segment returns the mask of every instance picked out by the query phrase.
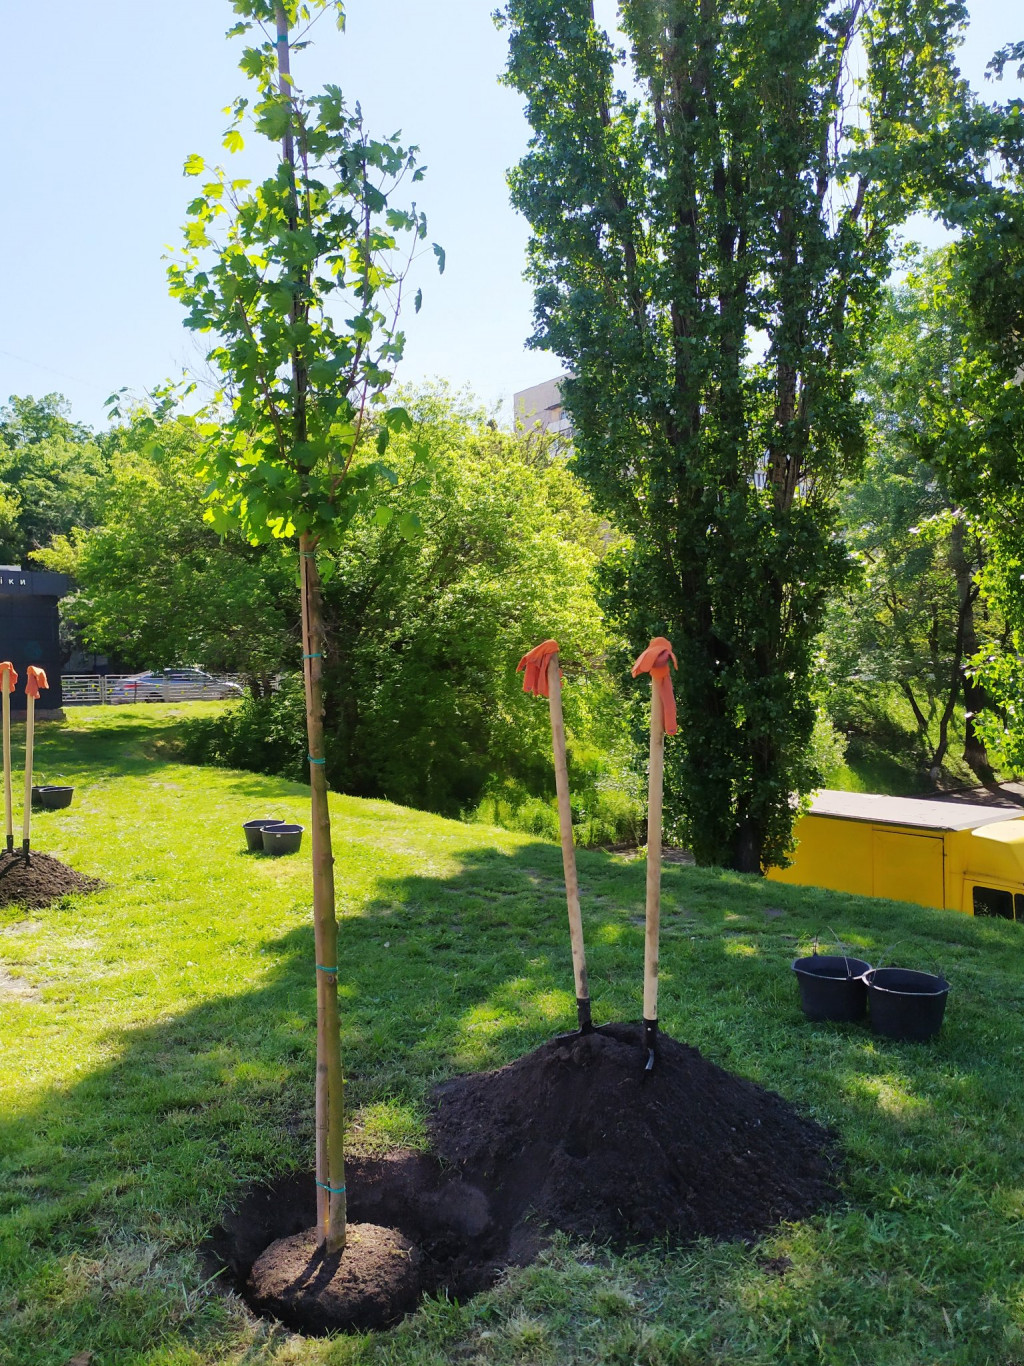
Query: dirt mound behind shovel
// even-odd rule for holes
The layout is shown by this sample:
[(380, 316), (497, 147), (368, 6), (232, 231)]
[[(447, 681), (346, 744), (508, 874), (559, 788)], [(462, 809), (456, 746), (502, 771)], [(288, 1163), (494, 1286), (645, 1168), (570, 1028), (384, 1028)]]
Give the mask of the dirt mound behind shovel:
[(640, 1026), (610, 1025), (589, 1035), (552, 1040), (525, 1057), (494, 1072), (457, 1078), (435, 1089), (431, 1132), (438, 1155), (457, 1165), (463, 1178), (487, 1191), (500, 1221), (509, 1228), (530, 1212), (542, 1222), (573, 1234), (605, 1240), (621, 1247), (662, 1237), (754, 1238), (781, 1221), (801, 1218), (837, 1198), (835, 1142), (827, 1130), (800, 1116), (784, 1098), (718, 1068), (692, 1048), (661, 1034), (656, 1068), (644, 1079)]
[(0, 906), (16, 904), (35, 909), (45, 908), (69, 893), (95, 891), (103, 885), (99, 880), (84, 875), (46, 854), (31, 852), (31, 863), (26, 864), (21, 852), (10, 854), (5, 851), (0, 854)]

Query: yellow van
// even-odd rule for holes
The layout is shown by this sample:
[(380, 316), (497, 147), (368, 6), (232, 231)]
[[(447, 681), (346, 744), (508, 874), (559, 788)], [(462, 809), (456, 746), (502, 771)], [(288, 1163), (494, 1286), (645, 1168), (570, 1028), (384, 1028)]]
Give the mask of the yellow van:
[(815, 795), (810, 811), (796, 823), (792, 866), (768, 873), (773, 880), (899, 900), (978, 915), (1024, 920), (1024, 812), (967, 802), (894, 797), (882, 795), (824, 790)]

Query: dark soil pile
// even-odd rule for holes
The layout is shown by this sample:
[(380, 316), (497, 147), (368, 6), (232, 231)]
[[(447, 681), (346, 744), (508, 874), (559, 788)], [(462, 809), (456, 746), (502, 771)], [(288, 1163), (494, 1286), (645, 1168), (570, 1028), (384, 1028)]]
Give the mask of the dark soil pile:
[(339, 1323), (356, 1330), (383, 1327), (415, 1308), (422, 1289), (422, 1253), (398, 1231), (373, 1224), (348, 1224), (346, 1247), (341, 1253), (328, 1254), (322, 1249), (316, 1227), (272, 1244), (255, 1263), (249, 1277), (250, 1302), (259, 1311), (288, 1321), (289, 1325), (313, 1333), (324, 1333)]
[(464, 1179), (489, 1191), (501, 1220), (513, 1223), (530, 1210), (546, 1225), (622, 1247), (667, 1235), (677, 1238), (754, 1238), (780, 1221), (802, 1218), (837, 1196), (831, 1134), (801, 1116), (785, 1100), (706, 1061), (698, 1051), (661, 1034), (654, 1071), (644, 1077), (640, 1026), (612, 1025), (588, 1035), (553, 1041), (498, 1071), (455, 1079), (436, 1089), (431, 1131), (438, 1154), (458, 1167)]
[(102, 885), (101, 881), (81, 874), (53, 857), (32, 851), (30, 863), (26, 864), (22, 853), (9, 854), (5, 851), (0, 854), (0, 906), (15, 904), (35, 909), (45, 908), (69, 893), (95, 891)]
[[(552, 1040), (516, 1062), (494, 1072), (457, 1078), (436, 1088), (430, 1124), (436, 1153), (395, 1153), (381, 1159), (353, 1158), (347, 1167), (350, 1220), (398, 1230), (422, 1255), (415, 1266), (419, 1294), (441, 1292), (463, 1300), (491, 1284), (505, 1266), (529, 1264), (542, 1244), (545, 1226), (608, 1242), (618, 1248), (662, 1238), (756, 1238), (782, 1221), (802, 1218), (836, 1199), (838, 1154), (832, 1134), (798, 1114), (785, 1100), (708, 1062), (694, 1049), (661, 1035), (656, 1068), (644, 1079), (640, 1026), (612, 1025), (588, 1035)], [(207, 1243), (212, 1270), (226, 1271), (228, 1281), (250, 1304), (304, 1331), (385, 1325), (411, 1308), (407, 1283), (395, 1303), (378, 1309), (373, 1323), (330, 1311), (307, 1293), (316, 1276), (308, 1247), (304, 1270), (293, 1274), (296, 1295), (277, 1299), (272, 1309), (249, 1280), (253, 1265), (272, 1242), (302, 1233), (316, 1222), (313, 1178), (292, 1176), (251, 1190)]]

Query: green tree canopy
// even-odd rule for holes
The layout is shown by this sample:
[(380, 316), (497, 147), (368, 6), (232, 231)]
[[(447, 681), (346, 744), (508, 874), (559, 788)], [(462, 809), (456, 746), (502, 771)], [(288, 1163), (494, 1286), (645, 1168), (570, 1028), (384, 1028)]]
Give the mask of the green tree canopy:
[(294, 559), (279, 545), (254, 546), (236, 531), (218, 535), (203, 518), (204, 479), (200, 471), (199, 441), (193, 421), (183, 417), (157, 425), (149, 415), (139, 412), (130, 422), (113, 430), (107, 443), (110, 467), (102, 524), (57, 537), (33, 557), (45, 567), (72, 575), (78, 587), (63, 609), (89, 649), (116, 654), (138, 669), (188, 663), (212, 670), (243, 673), (258, 683), (293, 662), (298, 630)]
[[(436, 389), (405, 398), (414, 425), (392, 442), (388, 458), (400, 482), (376, 509), (357, 513), (341, 546), (325, 558), (324, 612), (330, 642), (325, 663), (327, 752), (335, 784), (348, 791), (456, 814), (475, 804), (496, 773), (539, 788), (550, 783), (550, 740), (545, 711), (524, 696), (513, 663), (531, 646), (550, 634), (559, 639), (568, 674), (565, 702), (568, 725), (579, 736), (595, 725), (594, 709), (609, 702), (601, 668), (607, 640), (595, 593), (596, 567), (606, 551), (606, 536), (586, 494), (548, 438), (498, 431), (469, 406)], [(298, 775), (306, 763), (300, 727), (281, 725), (282, 715), (296, 716), (299, 696), (287, 687), (284, 693), (206, 728), (203, 753), (245, 766), (273, 767)], [(399, 523), (412, 511), (423, 528), (415, 539), (403, 535)], [(429, 451), (432, 479), (414, 479), (424, 447)]]
[(534, 138), (512, 181), (514, 201), (531, 222), (530, 272), (536, 288), (536, 344), (553, 350), (573, 372), (563, 391), (573, 419), (580, 471), (633, 544), (619, 559), (610, 597), (622, 629), (637, 646), (657, 632), (673, 637), (679, 656), (680, 736), (667, 755), (667, 804), (699, 860), (758, 870), (784, 858), (792, 823), (791, 793), (816, 783), (807, 748), (815, 713), (809, 698), (816, 640), (828, 598), (845, 582), (850, 563), (838, 532), (836, 490), (860, 466), (865, 438), (854, 376), (890, 265), (892, 230), (914, 206), (946, 203), (984, 179), (985, 161), (952, 56), (965, 8), (954, 0), (879, 0), (872, 4), (749, 0), (726, 8), (681, 1), (622, 0), (618, 15), (629, 48), (624, 54), (595, 23), (591, 0), (508, 0), (502, 15), (510, 37), (508, 81), (525, 96)]
[[(927, 336), (935, 326), (933, 280), (943, 273), (943, 252), (926, 257), (903, 283), (888, 286), (876, 339), (857, 379), (870, 413), (870, 451), (862, 477), (845, 488), (841, 500), (845, 537), (864, 569), (850, 595), (832, 609), (826, 638), (833, 714), (858, 712), (857, 698), (871, 711), (888, 689), (897, 688), (907, 701), (917, 724), (919, 758), (928, 771), (941, 766), (953, 739), (951, 725), (958, 704), (965, 707), (964, 758), (985, 781), (993, 777), (986, 752), (975, 731), (974, 714), (985, 706), (984, 690), (977, 686), (967, 665), (982, 647), (992, 647), (1001, 637), (1001, 618), (980, 595), (983, 571), (990, 560), (982, 527), (949, 495), (946, 472), (937, 463), (935, 439), (922, 398), (932, 385), (947, 381), (952, 357), (950, 336)], [(849, 682), (836, 676), (844, 668), (853, 676)]]
[[(986, 561), (978, 582), (987, 601), (1003, 617), (1012, 637), (1010, 649), (982, 649), (975, 658), (976, 680), (1001, 708), (1005, 726), (995, 712), (980, 715), (977, 722), (979, 731), (1004, 764), (1024, 768), (1024, 573), (1024, 554), (1019, 527), (1024, 523), (1024, 369), (1020, 338), (1013, 330), (1004, 334), (1001, 321), (1024, 304), (1024, 286), (1015, 278), (1010, 250), (1004, 296), (995, 312), (989, 312), (979, 285), (1005, 241), (1002, 224), (991, 232), (974, 220), (970, 233), (955, 245), (929, 258), (910, 280), (916, 296), (916, 310), (904, 364), (894, 379), (894, 398), (906, 414), (905, 437), (921, 457), (931, 465), (984, 538)], [(1008, 189), (1001, 198), (1015, 200)]]
[(53, 537), (68, 534), (73, 527), (94, 525), (100, 516), (105, 494), (108, 457), (104, 447), (86, 426), (70, 421), (68, 404), (59, 394), (49, 394), (40, 399), (13, 396), (0, 411), (0, 556), (8, 563), (26, 564), (33, 552), (49, 543)]

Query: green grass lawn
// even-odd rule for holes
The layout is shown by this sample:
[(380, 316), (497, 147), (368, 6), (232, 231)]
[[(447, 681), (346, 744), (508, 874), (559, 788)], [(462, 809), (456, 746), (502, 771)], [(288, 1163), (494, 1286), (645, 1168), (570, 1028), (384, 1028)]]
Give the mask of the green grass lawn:
[[(0, 1002), (0, 1363), (63, 1366), (84, 1351), (97, 1366), (223, 1366), (297, 1362), (411, 1366), (451, 1362), (682, 1366), (820, 1362), (917, 1366), (1024, 1362), (1024, 1104), (1024, 927), (677, 866), (664, 869), (662, 1027), (724, 1066), (779, 1092), (840, 1134), (848, 1155), (844, 1207), (777, 1231), (757, 1246), (656, 1247), (626, 1258), (561, 1240), (537, 1263), (463, 1306), (434, 1300), (387, 1335), (307, 1341), (260, 1322), (205, 1283), (194, 1249), (246, 1182), (283, 1168), (311, 1166), (315, 987), (308, 852), (281, 861), (244, 855), (240, 822), (266, 813), (304, 819), (307, 791), (285, 781), (176, 762), (175, 731), (185, 707), (74, 710), (67, 725), (40, 727), (38, 779), (76, 784), (72, 808), (36, 816), (33, 845), (105, 880), (106, 889), (45, 911), (0, 910), (0, 964), (15, 981)], [(436, 1079), (514, 1059), (575, 1019), (558, 846), (526, 836), (375, 803), (334, 797), (343, 1024), (353, 1148), (422, 1143), (424, 1098)], [(928, 1046), (882, 1042), (862, 1027), (805, 1024), (788, 963), (831, 929), (867, 960), (943, 967), (954, 985), (942, 1035)], [(597, 851), (579, 855), (595, 1017), (599, 1021), (640, 1016), (644, 865)]]

